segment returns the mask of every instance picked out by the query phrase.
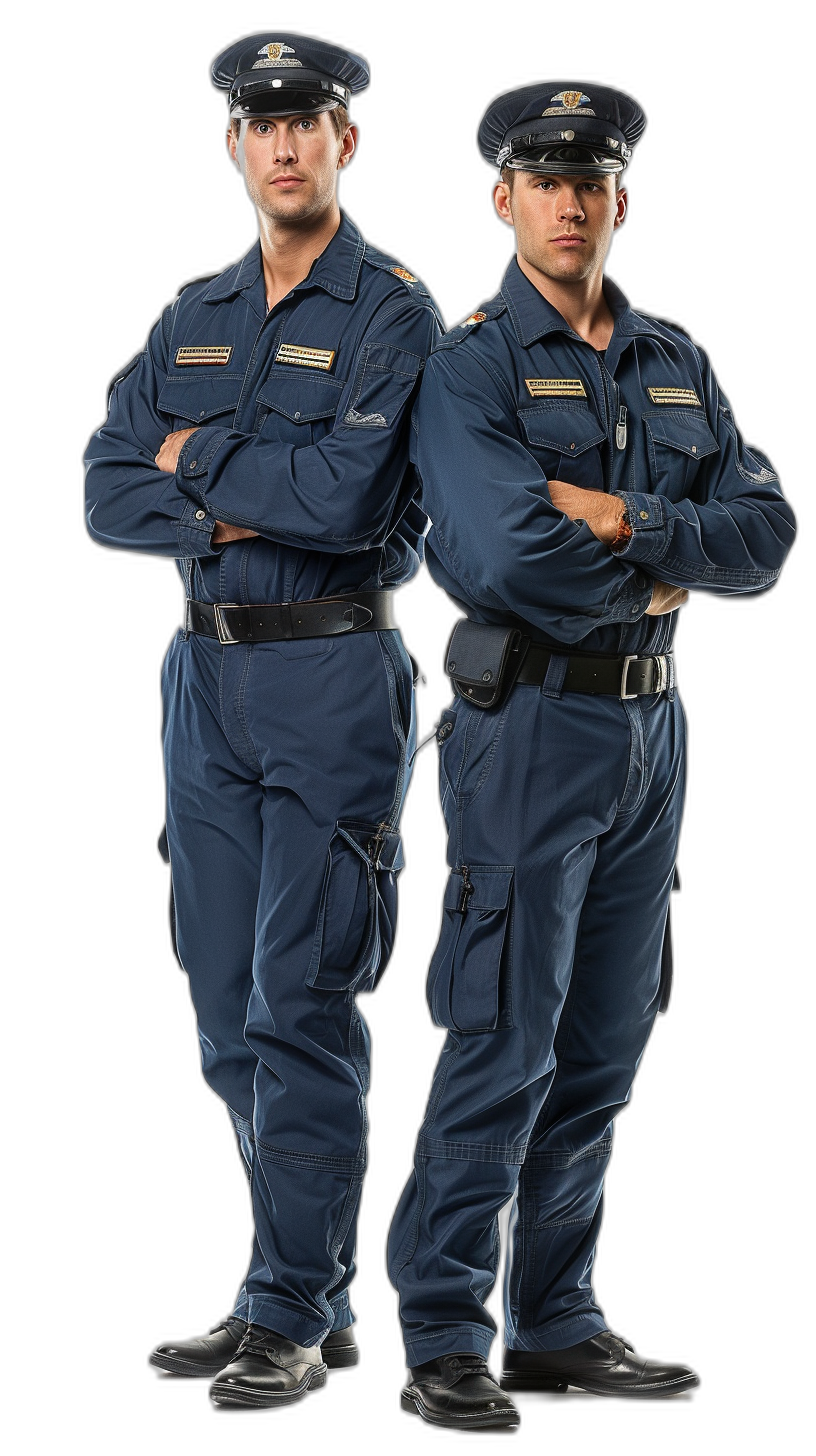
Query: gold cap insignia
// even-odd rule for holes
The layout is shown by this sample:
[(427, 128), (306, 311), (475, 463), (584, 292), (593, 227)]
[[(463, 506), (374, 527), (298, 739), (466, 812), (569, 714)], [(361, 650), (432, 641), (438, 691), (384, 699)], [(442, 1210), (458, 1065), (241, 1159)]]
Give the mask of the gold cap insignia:
[(259, 49), (258, 54), (261, 59), (254, 63), (252, 69), (259, 69), (271, 67), (302, 67), (300, 60), (284, 59), (295, 55), (294, 49), (282, 42), (270, 42)]
[(551, 103), (560, 102), (563, 107), (573, 109), (580, 106), (589, 105), (591, 98), (578, 90), (566, 90), (556, 94), (550, 98)]

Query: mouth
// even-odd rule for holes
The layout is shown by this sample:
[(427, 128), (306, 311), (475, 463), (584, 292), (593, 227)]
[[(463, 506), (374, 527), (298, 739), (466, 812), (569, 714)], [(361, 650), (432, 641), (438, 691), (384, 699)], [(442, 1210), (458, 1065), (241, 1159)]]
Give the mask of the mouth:
[(560, 235), (551, 240), (552, 244), (565, 249), (581, 247), (585, 245), (585, 239), (577, 235), (571, 234)]
[(303, 185), (305, 180), (292, 175), (285, 175), (272, 180), (270, 185), (280, 190), (294, 190)]

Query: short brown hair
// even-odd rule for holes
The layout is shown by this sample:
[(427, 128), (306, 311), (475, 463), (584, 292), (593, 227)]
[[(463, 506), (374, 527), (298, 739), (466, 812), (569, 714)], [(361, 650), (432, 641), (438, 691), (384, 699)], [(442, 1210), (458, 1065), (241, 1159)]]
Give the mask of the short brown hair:
[[(330, 109), (329, 115), (338, 140), (342, 140), (350, 123), (347, 108), (341, 104)], [(230, 126), (237, 140), (240, 132), (241, 120), (249, 118), (231, 117)]]

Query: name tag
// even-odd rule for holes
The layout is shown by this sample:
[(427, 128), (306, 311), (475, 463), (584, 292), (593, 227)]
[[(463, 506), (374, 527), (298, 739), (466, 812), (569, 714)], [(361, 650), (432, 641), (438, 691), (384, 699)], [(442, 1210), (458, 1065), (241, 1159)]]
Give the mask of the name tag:
[(668, 387), (647, 387), (647, 391), (653, 403), (659, 405), (692, 406), (701, 407), (701, 402), (693, 388)]
[(526, 379), (525, 384), (531, 396), (536, 397), (550, 396), (555, 397), (586, 398), (586, 392), (583, 382), (579, 379), (559, 379)]
[(203, 346), (180, 347), (176, 350), (175, 363), (177, 367), (208, 365), (214, 365), (223, 366), (229, 363), (234, 348), (230, 345), (220, 346)]
[(275, 359), (276, 363), (295, 365), (327, 371), (331, 368), (335, 356), (336, 350), (313, 348), (288, 344), (281, 344)]

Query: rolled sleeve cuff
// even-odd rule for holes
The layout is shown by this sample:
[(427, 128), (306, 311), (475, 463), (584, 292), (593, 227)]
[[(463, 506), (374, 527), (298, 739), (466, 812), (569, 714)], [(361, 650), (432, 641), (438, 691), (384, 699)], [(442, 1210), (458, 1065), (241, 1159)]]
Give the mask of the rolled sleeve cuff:
[(649, 563), (659, 561), (669, 545), (669, 533), (666, 520), (664, 503), (661, 497), (647, 494), (618, 492), (626, 507), (626, 518), (632, 532), (631, 537), (615, 548), (614, 556), (633, 562)]
[(211, 542), (212, 534), (216, 524), (215, 518), (193, 500), (187, 500), (178, 523), (177, 531), (180, 553), (183, 557), (200, 557), (208, 555), (216, 556), (220, 554), (221, 547), (213, 547)]

